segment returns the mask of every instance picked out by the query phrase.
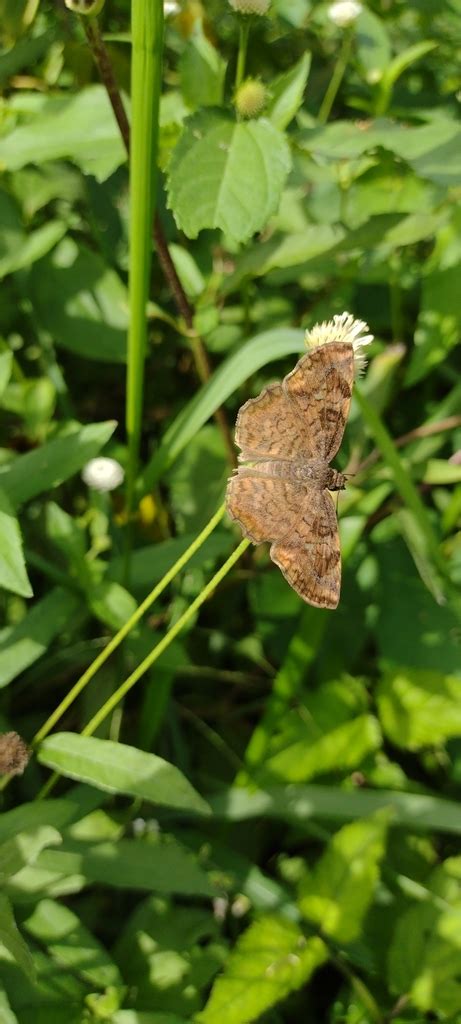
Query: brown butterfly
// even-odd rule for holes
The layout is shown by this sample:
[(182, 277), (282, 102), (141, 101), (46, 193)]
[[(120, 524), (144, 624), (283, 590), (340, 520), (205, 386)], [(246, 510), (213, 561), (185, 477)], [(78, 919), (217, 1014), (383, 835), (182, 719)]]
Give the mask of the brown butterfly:
[(282, 382), (270, 385), (256, 398), (246, 402), (238, 412), (235, 439), (241, 450), (238, 461), (249, 462), (252, 466), (240, 466), (228, 483), (226, 502), (229, 515), (239, 523), (245, 535), (255, 543), (271, 541), (270, 555), (294, 590), (308, 603), (323, 608), (336, 608), (339, 600), (341, 577), (340, 547), (336, 515), (330, 491), (344, 489), (346, 476), (329, 466), (341, 443), (349, 411), (354, 377), (354, 352), (351, 343), (333, 342), (322, 345), (303, 356)]

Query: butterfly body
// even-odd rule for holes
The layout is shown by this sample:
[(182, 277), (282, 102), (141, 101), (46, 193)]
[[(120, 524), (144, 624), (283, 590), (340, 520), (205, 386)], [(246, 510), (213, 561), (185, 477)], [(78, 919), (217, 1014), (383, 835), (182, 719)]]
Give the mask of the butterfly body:
[(244, 533), (254, 542), (271, 541), (270, 555), (290, 584), (304, 600), (319, 607), (335, 608), (339, 600), (341, 573), (340, 547), (335, 511), (329, 491), (344, 489), (345, 476), (328, 464), (338, 451), (349, 411), (354, 374), (353, 348), (350, 343), (333, 342), (318, 347), (303, 357), (283, 381), (266, 387), (258, 397), (245, 403), (237, 417), (236, 442), (242, 450), (238, 461), (243, 462), (228, 483), (227, 508), (232, 518), (238, 521)]

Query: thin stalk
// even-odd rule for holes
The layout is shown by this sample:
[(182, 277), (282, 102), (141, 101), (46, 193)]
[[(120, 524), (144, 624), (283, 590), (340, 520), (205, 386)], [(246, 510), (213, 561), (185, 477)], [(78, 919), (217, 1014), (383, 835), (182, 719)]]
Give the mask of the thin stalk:
[(245, 73), (246, 61), (248, 45), (250, 25), (250, 20), (248, 16), (243, 15), (240, 21), (239, 44), (239, 48), (237, 60), (235, 84), (236, 91), (242, 83)]
[[(170, 288), (174, 300), (192, 338), (192, 351), (198, 377), (203, 382), (209, 379), (211, 372), (207, 351), (202, 339), (194, 330), (194, 310), (183, 288), (170, 253), (159, 216), (155, 212), (152, 232), (161, 268)], [(128, 156), (130, 152), (130, 126), (113, 70), (111, 60), (100, 31), (97, 18), (89, 19), (82, 16), (81, 20), (92, 55), (102, 82), (105, 88)], [(214, 418), (222, 434), (230, 465), (235, 466), (236, 460), (232, 437), (224, 410), (220, 408), (215, 411)]]
[(161, 580), (99, 654), (35, 735), (31, 743), (34, 747), (45, 738), (101, 667), (160, 595), (192, 557), (220, 522), (224, 514), (226, 505), (222, 504), (204, 528), (187, 549), (167, 572)]
[(319, 124), (325, 124), (328, 120), (348, 64), (352, 42), (352, 32), (350, 28), (344, 31), (342, 46), (329, 84), (319, 110), (317, 120)]
[(151, 666), (155, 663), (181, 631), (184, 626), (192, 619), (196, 612), (212, 593), (238, 560), (249, 545), (249, 540), (244, 539), (182, 615), (168, 631), (162, 639), (111, 696), (93, 717), (82, 731), (82, 735), (88, 736), (93, 734), (101, 724)]
[(148, 299), (152, 249), (151, 240), (151, 228), (155, 203), (159, 104), (161, 83), (163, 20), (163, 0), (135, 0), (132, 4), (132, 69), (131, 74), (132, 118), (130, 160), (130, 193), (131, 197), (129, 277), (130, 307), (130, 324), (128, 332), (126, 418), (128, 445), (127, 474), (127, 504), (129, 516), (133, 510), (140, 449), (143, 402), (145, 357), (147, 341), (147, 325), (146, 308)]

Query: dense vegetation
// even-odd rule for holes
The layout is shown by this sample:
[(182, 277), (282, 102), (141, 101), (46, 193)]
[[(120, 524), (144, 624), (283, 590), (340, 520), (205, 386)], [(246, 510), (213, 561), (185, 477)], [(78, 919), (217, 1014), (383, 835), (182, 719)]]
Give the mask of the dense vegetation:
[[(0, 823), (0, 1019), (7, 1024), (65, 1024), (101, 1020), (122, 1024), (245, 1024), (459, 1021), (461, 1013), (461, 530), (461, 389), (459, 356), (461, 255), (461, 0), (376, 0), (330, 4), (308, 0), (220, 0), (166, 3), (163, 50), (161, 0), (67, 0), (0, 0), (0, 223), (0, 418), (0, 577), (4, 627), (0, 635), (1, 732), (18, 732), (33, 748), (25, 774), (4, 774)], [(374, 336), (367, 372), (358, 383), (337, 467), (353, 475), (339, 501), (344, 581), (339, 609), (332, 613), (303, 604), (269, 559), (267, 546), (245, 547), (221, 505), (235, 456), (232, 427), (240, 404), (289, 371), (304, 350), (304, 330), (345, 310), (368, 323)], [(3, 769), (15, 769), (8, 738), (0, 753)], [(246, 3), (263, 13), (237, 13)], [(100, 454), (116, 462), (92, 464)]]

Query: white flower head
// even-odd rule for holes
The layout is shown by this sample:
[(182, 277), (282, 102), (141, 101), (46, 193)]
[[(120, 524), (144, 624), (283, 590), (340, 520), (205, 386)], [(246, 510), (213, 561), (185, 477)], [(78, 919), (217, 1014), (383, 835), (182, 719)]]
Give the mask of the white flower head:
[(164, 0), (163, 6), (164, 12), (164, 17), (171, 17), (177, 15), (180, 11), (180, 4), (175, 0)]
[(356, 319), (346, 311), (341, 314), (336, 315), (329, 321), (325, 321), (316, 325), (305, 333), (305, 340), (306, 346), (310, 350), (319, 346), (334, 342), (348, 343), (353, 345), (356, 375), (361, 375), (367, 363), (363, 348), (372, 342), (374, 336), (370, 333), (368, 325), (363, 321)]
[(124, 478), (124, 470), (118, 461), (112, 458), (100, 456), (92, 459), (85, 465), (82, 471), (82, 478), (88, 487), (101, 492), (112, 491), (121, 484)]
[(355, 21), (363, 9), (363, 5), (357, 0), (337, 0), (329, 6), (327, 14), (330, 20), (339, 27), (347, 27)]
[(254, 14), (262, 16), (266, 14), (270, 6), (270, 0), (229, 0), (230, 5), (236, 13), (247, 14)]

